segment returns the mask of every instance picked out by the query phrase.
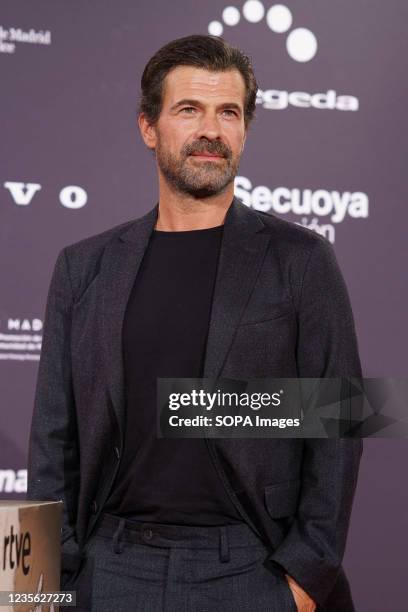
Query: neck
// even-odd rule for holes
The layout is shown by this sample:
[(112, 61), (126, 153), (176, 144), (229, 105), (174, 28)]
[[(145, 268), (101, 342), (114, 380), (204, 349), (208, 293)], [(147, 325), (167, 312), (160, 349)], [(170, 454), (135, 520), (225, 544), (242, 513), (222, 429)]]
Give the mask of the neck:
[(234, 196), (234, 184), (228, 185), (227, 189), (221, 193), (204, 199), (198, 199), (186, 194), (181, 194), (170, 189), (168, 185), (163, 181), (159, 181), (159, 188), (160, 186), (158, 216), (155, 229), (163, 231), (186, 231), (200, 229), (206, 229), (224, 224), (225, 216), (232, 201)]

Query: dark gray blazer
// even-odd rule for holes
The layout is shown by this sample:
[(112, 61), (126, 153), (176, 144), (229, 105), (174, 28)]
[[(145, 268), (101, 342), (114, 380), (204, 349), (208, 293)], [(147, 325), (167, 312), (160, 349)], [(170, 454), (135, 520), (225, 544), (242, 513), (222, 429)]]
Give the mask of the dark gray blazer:
[[(121, 331), (126, 304), (158, 212), (157, 205), (146, 215), (64, 248), (58, 256), (49, 289), (30, 440), (28, 482), (28, 499), (64, 501), (64, 521), (62, 535), (62, 584), (79, 569), (85, 545), (111, 489), (118, 468), (123, 445), (124, 389)], [(248, 208), (235, 197), (226, 216), (209, 330), (204, 376), (233, 378), (362, 376), (352, 313), (345, 285), (330, 243), (309, 229)], [(360, 439), (207, 439), (207, 446), (222, 482), (241, 515), (270, 548), (269, 564), (272, 571), (286, 570), (319, 604), (319, 610), (348, 612), (354, 610), (347, 580), (341, 567), (362, 447)]]

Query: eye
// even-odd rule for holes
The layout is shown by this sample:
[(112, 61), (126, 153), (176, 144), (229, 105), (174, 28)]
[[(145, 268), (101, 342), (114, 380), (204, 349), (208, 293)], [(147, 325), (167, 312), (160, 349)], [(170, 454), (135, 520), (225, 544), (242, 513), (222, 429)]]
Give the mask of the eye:
[(227, 114), (227, 116), (237, 116), (237, 115), (236, 111), (235, 111), (231, 109), (226, 109), (222, 110), (224, 111), (222, 112)]
[(192, 110), (194, 112), (196, 110), (195, 108), (190, 106), (191, 107), (185, 107), (181, 109), (181, 112), (186, 112), (188, 114), (192, 114)]

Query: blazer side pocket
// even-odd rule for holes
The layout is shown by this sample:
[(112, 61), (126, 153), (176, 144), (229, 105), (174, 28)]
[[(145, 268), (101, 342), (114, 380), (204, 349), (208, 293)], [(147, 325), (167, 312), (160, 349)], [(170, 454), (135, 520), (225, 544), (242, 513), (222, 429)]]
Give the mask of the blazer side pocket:
[(296, 479), (272, 484), (264, 487), (264, 494), (265, 504), (269, 514), (272, 518), (276, 519), (288, 517), (294, 515), (297, 509), (300, 490), (300, 479)]

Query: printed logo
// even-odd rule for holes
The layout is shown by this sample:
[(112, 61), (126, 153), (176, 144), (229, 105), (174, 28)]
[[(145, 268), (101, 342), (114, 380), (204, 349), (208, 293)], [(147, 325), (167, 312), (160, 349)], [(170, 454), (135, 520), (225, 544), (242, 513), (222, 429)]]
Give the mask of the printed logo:
[(41, 319), (15, 318), (8, 318), (6, 325), (7, 331), (2, 331), (0, 321), (0, 360), (7, 361), (39, 361), (42, 341), (42, 335), (43, 323)]
[[(289, 56), (292, 60), (302, 63), (309, 62), (316, 56), (318, 49), (318, 43), (315, 34), (307, 28), (299, 27), (291, 30), (293, 19), (292, 12), (285, 4), (274, 4), (268, 10), (260, 0), (247, 0), (243, 5), (241, 10), (234, 6), (227, 6), (222, 12), (221, 20), (213, 20), (208, 25), (208, 33), (215, 36), (227, 35), (226, 27), (231, 28), (239, 24), (241, 19), (253, 24), (261, 23), (264, 19), (271, 32), (278, 34), (287, 33), (286, 40), (286, 49)], [(333, 89), (329, 89), (321, 93), (310, 93), (302, 91), (291, 91), (280, 90), (272, 89), (258, 89), (256, 103), (268, 110), (282, 110), (291, 107), (349, 111), (357, 111), (359, 107), (359, 99), (353, 95), (339, 94)]]
[[(288, 32), (291, 27), (293, 20), (292, 14), (290, 10), (286, 5), (280, 4), (276, 4), (272, 6), (266, 11), (263, 3), (259, 0), (247, 0), (242, 7), (242, 16), (248, 23), (259, 23), (265, 18), (266, 23), (272, 32), (280, 34)], [(292, 30), (286, 37), (286, 49), (289, 55), (294, 61), (301, 62), (307, 62), (313, 59), (317, 53), (318, 45), (315, 34), (307, 28), (303, 27), (299, 27)], [(208, 29), (209, 34), (216, 36), (221, 36), (224, 31), (224, 25), (230, 27), (236, 26), (241, 21), (241, 13), (238, 8), (231, 6), (227, 6), (222, 13), (222, 22), (216, 20), (209, 22)]]
[(292, 214), (300, 217), (300, 221), (294, 222), (313, 230), (327, 238), (331, 243), (335, 243), (336, 226), (348, 217), (355, 219), (361, 218), (366, 219), (369, 215), (369, 199), (366, 193), (359, 191), (353, 192), (322, 189), (305, 189), (282, 187), (271, 188), (261, 185), (253, 187), (252, 182), (246, 177), (238, 175), (235, 179), (235, 195), (246, 205), (260, 211), (281, 215)]
[(25, 493), (27, 490), (27, 469), (21, 469), (16, 471), (12, 469), (0, 469), (0, 493)]
[(309, 108), (348, 111), (357, 111), (359, 108), (359, 100), (355, 96), (347, 95), (337, 95), (336, 90), (329, 90), (324, 93), (320, 93), (310, 94), (306, 92), (290, 92), (282, 90), (265, 90), (257, 89), (256, 104), (262, 105), (263, 108), (270, 110), (280, 110), (288, 108), (290, 106), (301, 108)]
[(0, 24), (0, 53), (15, 54), (17, 43), (24, 43), (42, 45), (51, 45), (51, 30), (41, 30), (37, 31), (31, 28), (30, 30), (24, 30), (18, 27), (3, 28)]
[[(42, 185), (37, 183), (27, 183), (16, 181), (7, 181), (2, 184), (9, 192), (12, 199), (16, 205), (23, 206), (29, 205), (33, 199), (36, 193), (42, 189)], [(88, 197), (87, 193), (82, 187), (75, 185), (69, 185), (62, 188), (59, 193), (59, 202), (65, 207), (71, 209), (79, 209), (86, 205)]]

